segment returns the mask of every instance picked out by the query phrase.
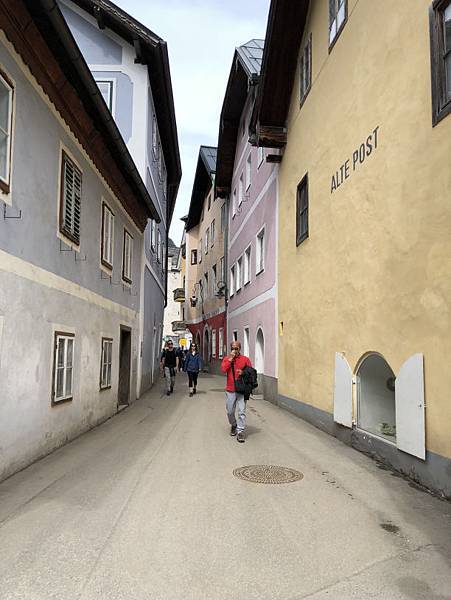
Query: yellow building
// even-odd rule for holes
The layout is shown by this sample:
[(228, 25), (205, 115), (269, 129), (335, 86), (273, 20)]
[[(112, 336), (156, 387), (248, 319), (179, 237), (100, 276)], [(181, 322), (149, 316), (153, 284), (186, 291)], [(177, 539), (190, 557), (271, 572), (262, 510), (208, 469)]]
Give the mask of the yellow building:
[(260, 88), (251, 128), (259, 145), (284, 148), (279, 175), (279, 393), (278, 402), (323, 429), (385, 461), (430, 488), (451, 496), (451, 161), (451, 0), (438, 2), (378, 0), (318, 0), (314, 2), (282, 0), (271, 3)]

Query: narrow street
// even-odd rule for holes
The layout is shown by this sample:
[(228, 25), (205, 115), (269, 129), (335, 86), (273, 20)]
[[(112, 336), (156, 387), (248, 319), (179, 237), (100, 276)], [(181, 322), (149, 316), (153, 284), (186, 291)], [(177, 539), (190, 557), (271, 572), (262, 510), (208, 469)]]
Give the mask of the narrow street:
[[(113, 419), (0, 484), (0, 596), (1, 600), (94, 599), (126, 600), (251, 599), (405, 599), (446, 600), (451, 598), (451, 506), (417, 489), (358, 452), (347, 447), (286, 412), (262, 400), (251, 399), (248, 408), (248, 437), (244, 445), (229, 436), (220, 377), (202, 376), (197, 396), (188, 398), (184, 377), (178, 377), (176, 393), (167, 399), (160, 386)], [(245, 482), (232, 475), (236, 467), (255, 464), (282, 465), (302, 471), (304, 479), (284, 485), (268, 485)]]

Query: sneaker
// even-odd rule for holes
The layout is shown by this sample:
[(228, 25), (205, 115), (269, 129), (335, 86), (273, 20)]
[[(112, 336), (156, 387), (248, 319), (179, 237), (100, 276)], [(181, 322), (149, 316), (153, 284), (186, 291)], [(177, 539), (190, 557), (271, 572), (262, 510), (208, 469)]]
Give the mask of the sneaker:
[(166, 393), (167, 396), (170, 396), (170, 393), (172, 392), (168, 391)]
[(237, 432), (237, 425), (232, 425), (230, 430), (230, 434), (231, 436), (235, 436)]
[(174, 388), (175, 387), (171, 386), (170, 392), (173, 393)]
[(239, 432), (237, 435), (237, 441), (244, 444), (245, 440), (244, 432)]
[(194, 388), (193, 393), (194, 394), (196, 394), (196, 388)]
[(190, 392), (189, 395), (189, 397), (192, 397), (193, 396), (193, 392)]

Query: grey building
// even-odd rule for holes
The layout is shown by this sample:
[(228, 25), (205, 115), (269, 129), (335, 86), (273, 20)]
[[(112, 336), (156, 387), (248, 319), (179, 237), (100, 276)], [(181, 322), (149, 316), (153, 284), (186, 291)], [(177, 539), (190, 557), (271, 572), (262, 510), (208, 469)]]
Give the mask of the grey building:
[[(150, 381), (153, 363), (152, 348), (165, 300), (164, 246), (181, 170), (174, 178), (168, 167), (166, 201), (163, 205), (162, 178), (159, 193), (150, 186), (153, 171), (162, 169), (163, 157), (148, 166), (151, 171), (145, 178), (123, 136), (124, 123), (113, 120), (103, 92), (82, 57), (61, 10), (44, 0), (10, 0), (0, 15), (0, 479), (4, 478), (111, 416), (119, 407), (133, 401)], [(160, 238), (159, 257), (152, 253), (148, 222), (154, 221), (157, 243)], [(152, 281), (158, 282), (159, 295), (154, 294)]]

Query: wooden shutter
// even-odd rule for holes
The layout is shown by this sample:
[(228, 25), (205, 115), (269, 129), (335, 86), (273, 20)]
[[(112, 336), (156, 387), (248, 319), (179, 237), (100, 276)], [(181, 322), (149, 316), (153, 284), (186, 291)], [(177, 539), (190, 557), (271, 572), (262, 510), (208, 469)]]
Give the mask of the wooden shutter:
[(71, 159), (63, 152), (62, 169), (62, 180), (61, 217), (61, 229), (64, 234), (79, 245), (80, 239), (81, 200), (82, 188), (82, 174)]
[(334, 421), (347, 427), (352, 428), (353, 401), (352, 385), (352, 373), (348, 363), (343, 354), (337, 352), (335, 355), (335, 367), (334, 390)]
[(426, 455), (425, 446), (425, 420), (423, 355), (419, 353), (410, 357), (402, 366), (396, 378), (395, 385), (396, 419), (396, 442), (399, 449), (424, 460)]

